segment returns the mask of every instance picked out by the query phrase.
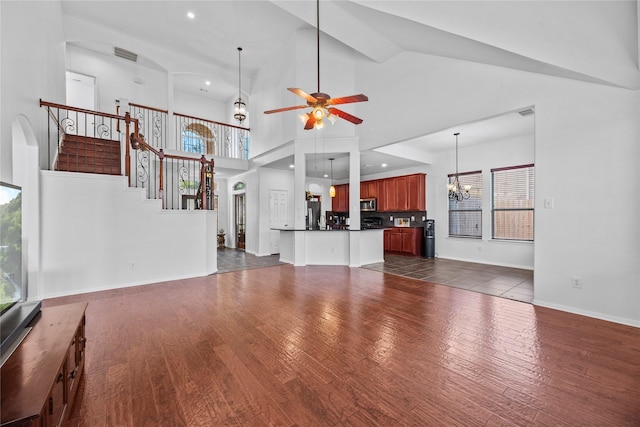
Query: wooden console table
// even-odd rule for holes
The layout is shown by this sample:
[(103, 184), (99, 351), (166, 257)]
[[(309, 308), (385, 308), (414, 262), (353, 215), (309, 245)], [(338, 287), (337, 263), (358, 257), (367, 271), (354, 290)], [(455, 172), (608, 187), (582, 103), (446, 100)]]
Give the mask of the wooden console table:
[(68, 419), (83, 371), (85, 358), (85, 320), (86, 302), (66, 305), (42, 308), (40, 314), (35, 317), (29, 325), (33, 328), (0, 370), (1, 391), (1, 426), (61, 426)]

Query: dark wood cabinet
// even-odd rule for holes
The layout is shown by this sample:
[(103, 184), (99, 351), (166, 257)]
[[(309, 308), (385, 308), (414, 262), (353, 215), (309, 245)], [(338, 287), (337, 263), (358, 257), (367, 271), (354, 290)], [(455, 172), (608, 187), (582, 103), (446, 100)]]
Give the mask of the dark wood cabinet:
[(43, 308), (30, 324), (31, 330), (27, 336), (5, 363), (0, 370), (1, 392), (1, 426), (64, 426), (72, 407), (80, 379), (83, 373), (85, 356), (85, 319), (86, 303), (73, 304)]
[(426, 175), (421, 173), (371, 181), (367, 181), (361, 182), (361, 194), (368, 194), (367, 197), (377, 197), (377, 211), (382, 212), (426, 211), (426, 197), (425, 193), (426, 183)]
[(332, 210), (335, 212), (349, 212), (349, 184), (342, 184), (340, 185), (335, 185), (336, 191), (336, 196), (332, 200)]
[[(360, 198), (377, 198), (377, 211), (382, 212), (426, 211), (426, 196), (425, 192), (426, 184), (426, 175), (422, 173), (389, 178), (360, 182)], [(349, 184), (336, 185), (336, 196), (332, 200), (332, 210), (336, 212), (349, 212)]]
[(416, 174), (412, 175), (406, 176), (406, 181), (408, 197), (408, 210), (413, 211), (422, 211), (426, 210), (426, 196), (425, 192), (426, 184), (426, 174)]
[(395, 227), (384, 231), (384, 248), (385, 252), (389, 252), (408, 255), (419, 256), (421, 255), (422, 250), (423, 228), (420, 227), (414, 228)]
[(384, 183), (385, 180), (376, 180), (375, 183), (376, 187), (377, 201), (377, 210), (383, 212), (386, 210), (382, 208), (382, 206), (386, 206), (386, 199)]
[(360, 198), (364, 199), (367, 198), (378, 198), (377, 184), (377, 180), (372, 181), (364, 181), (360, 183)]
[[(410, 195), (408, 190), (407, 179), (406, 175), (399, 177), (393, 178), (393, 182), (395, 190), (395, 205), (392, 210), (395, 211), (405, 211), (409, 210), (409, 199)], [(412, 198), (414, 195), (411, 195)]]
[(396, 204), (396, 193), (395, 182), (391, 179), (384, 179), (383, 182), (383, 194), (384, 194), (382, 207), (380, 204), (378, 210), (383, 212), (390, 211), (394, 211)]

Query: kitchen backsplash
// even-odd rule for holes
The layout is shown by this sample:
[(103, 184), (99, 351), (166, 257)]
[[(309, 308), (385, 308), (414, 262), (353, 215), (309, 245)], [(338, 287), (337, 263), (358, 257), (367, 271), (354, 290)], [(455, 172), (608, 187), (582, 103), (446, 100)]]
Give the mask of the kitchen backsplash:
[(361, 212), (361, 221), (365, 218), (382, 218), (382, 226), (393, 227), (394, 225), (394, 219), (399, 218), (409, 218), (409, 227), (424, 227), (426, 221), (423, 221), (423, 217), (427, 218), (427, 211), (405, 211), (403, 212)]

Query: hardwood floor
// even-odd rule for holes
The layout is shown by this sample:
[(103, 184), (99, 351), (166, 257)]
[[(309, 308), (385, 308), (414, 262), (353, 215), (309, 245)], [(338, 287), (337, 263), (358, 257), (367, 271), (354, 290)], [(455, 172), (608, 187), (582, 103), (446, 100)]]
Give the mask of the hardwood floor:
[(43, 301), (45, 306), (87, 300), (87, 342), (85, 374), (70, 419), (73, 426), (215, 426), (219, 425), (378, 426), (499, 426), (640, 426), (640, 329), (556, 311), (502, 298), (365, 269), (342, 267), (282, 265)]

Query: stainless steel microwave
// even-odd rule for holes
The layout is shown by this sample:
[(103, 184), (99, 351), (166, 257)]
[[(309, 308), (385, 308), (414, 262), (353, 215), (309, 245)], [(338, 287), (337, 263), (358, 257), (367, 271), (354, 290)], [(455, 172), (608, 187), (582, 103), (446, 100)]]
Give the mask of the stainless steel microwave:
[(377, 209), (377, 199), (375, 198), (367, 198), (363, 199), (360, 199), (360, 210), (363, 211), (376, 211)]

